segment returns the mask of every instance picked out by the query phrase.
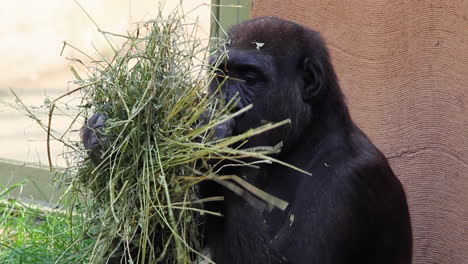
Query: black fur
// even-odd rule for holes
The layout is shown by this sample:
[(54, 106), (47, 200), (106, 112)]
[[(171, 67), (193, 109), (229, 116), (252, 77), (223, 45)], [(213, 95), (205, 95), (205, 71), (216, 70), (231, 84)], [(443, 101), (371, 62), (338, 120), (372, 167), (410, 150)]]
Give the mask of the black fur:
[[(260, 213), (241, 198), (213, 183), (201, 185), (202, 196), (225, 195), (225, 202), (221, 205), (211, 205), (206, 209), (221, 211), (225, 218), (208, 217), (205, 227), (205, 242), (216, 262), (225, 264), (266, 263), (365, 264), (411, 264), (412, 238), (410, 220), (406, 198), (402, 186), (392, 171), (384, 156), (370, 141), (351, 119), (326, 47), (319, 33), (292, 22), (273, 17), (265, 17), (250, 20), (234, 27), (229, 33), (229, 56), (221, 67), (228, 79), (222, 88), (222, 94), (228, 100), (238, 92), (240, 96), (239, 108), (253, 103), (253, 109), (231, 121), (229, 133), (240, 133), (269, 121), (280, 121), (290, 118), (292, 124), (252, 138), (246, 146), (272, 146), (282, 141), (285, 145), (276, 158), (311, 172), (312, 177), (279, 165), (263, 165), (258, 169), (237, 169), (228, 173), (240, 174), (263, 190), (289, 202), (289, 206), (285, 212), (276, 209), (271, 212)], [(213, 82), (211, 93), (215, 92), (218, 84)]]

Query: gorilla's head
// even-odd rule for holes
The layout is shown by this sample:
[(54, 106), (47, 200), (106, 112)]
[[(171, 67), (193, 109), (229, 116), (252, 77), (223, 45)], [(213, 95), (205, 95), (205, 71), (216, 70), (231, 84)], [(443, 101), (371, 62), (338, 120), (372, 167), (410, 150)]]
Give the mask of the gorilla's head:
[(294, 23), (274, 17), (264, 17), (247, 21), (232, 28), (229, 32), (226, 46), (227, 54), (220, 62), (217, 57), (211, 58), (212, 62), (219, 62), (219, 77), (210, 85), (210, 93), (215, 93), (221, 84), (220, 93), (227, 102), (236, 95), (238, 100), (237, 108), (242, 108), (253, 103), (253, 108), (244, 114), (225, 124), (226, 130), (225, 136), (241, 133), (269, 122), (277, 122), (287, 119), (291, 119), (291, 124), (273, 130), (249, 140), (248, 146), (275, 145), (282, 141), (285, 145), (283, 152), (299, 143), (297, 139), (305, 137), (304, 133), (314, 125), (314, 120), (327, 118), (329, 114), (329, 108), (344, 107), (342, 95), (337, 83), (336, 76), (330, 61), (328, 52), (319, 33)]

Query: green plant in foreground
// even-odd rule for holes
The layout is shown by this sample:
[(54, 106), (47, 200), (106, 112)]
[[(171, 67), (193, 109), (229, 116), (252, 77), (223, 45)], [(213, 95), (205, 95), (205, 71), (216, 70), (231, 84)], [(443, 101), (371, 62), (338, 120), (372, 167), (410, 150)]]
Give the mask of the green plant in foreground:
[(92, 239), (76, 239), (81, 237), (82, 231), (83, 218), (76, 215), (72, 218), (64, 212), (50, 211), (24, 204), (18, 201), (9, 199), (11, 200), (0, 200), (0, 264), (31, 264), (72, 263), (77, 263), (79, 259), (84, 259), (81, 250), (87, 247), (92, 243)]

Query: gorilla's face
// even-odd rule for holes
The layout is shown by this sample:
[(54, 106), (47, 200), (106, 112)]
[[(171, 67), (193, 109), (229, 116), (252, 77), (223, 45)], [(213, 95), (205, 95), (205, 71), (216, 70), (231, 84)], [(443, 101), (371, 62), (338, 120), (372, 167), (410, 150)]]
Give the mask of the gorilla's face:
[(259, 96), (263, 95), (270, 90), (274, 80), (274, 75), (275, 71), (273, 67), (272, 60), (264, 54), (253, 51), (239, 51), (231, 48), (226, 57), (220, 65), (216, 80), (210, 85), (210, 93), (214, 93), (221, 84), (220, 93), (224, 100), (229, 101), (233, 99), (238, 101), (236, 108), (239, 109), (253, 103)]
[(240, 109), (252, 104), (252, 109), (217, 128), (217, 135), (223, 137), (242, 133), (252, 128), (258, 127), (267, 123), (278, 122), (288, 119), (292, 120), (290, 124), (270, 131), (250, 139), (247, 146), (272, 146), (282, 142), (286, 144), (293, 137), (297, 137), (295, 124), (307, 124), (309, 113), (309, 107), (302, 99), (301, 90), (304, 85), (303, 70), (302, 64), (298, 62), (296, 58), (285, 59), (276, 57), (268, 52), (259, 48), (253, 43), (251, 49), (237, 48), (234, 44), (229, 47), (228, 54), (218, 66), (218, 77), (210, 84), (210, 94), (218, 93), (226, 103), (233, 99), (236, 103), (235, 109)]

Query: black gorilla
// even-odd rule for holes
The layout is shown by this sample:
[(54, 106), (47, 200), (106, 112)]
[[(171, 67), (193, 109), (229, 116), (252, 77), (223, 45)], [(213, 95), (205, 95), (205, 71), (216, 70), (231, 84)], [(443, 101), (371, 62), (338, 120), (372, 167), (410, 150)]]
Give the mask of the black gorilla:
[[(222, 94), (228, 100), (238, 93), (240, 99), (239, 108), (253, 103), (253, 109), (231, 122), (226, 133), (240, 133), (264, 123), (291, 119), (291, 124), (250, 139), (246, 147), (272, 145), (282, 141), (285, 145), (277, 158), (314, 174), (309, 176), (277, 164), (264, 165), (259, 169), (236, 169), (236, 173), (241, 175), (263, 190), (289, 202), (289, 206), (285, 212), (276, 210), (262, 214), (251, 207), (242, 199), (217, 186), (202, 186), (202, 195), (211, 195), (217, 191), (226, 197), (222, 207), (209, 209), (220, 210), (225, 218), (210, 218), (206, 225), (206, 242), (214, 260), (219, 263), (314, 263), (321, 264), (362, 263), (395, 264), (410, 263), (412, 242), (409, 213), (403, 188), (389, 166), (384, 156), (352, 121), (349, 114), (324, 42), (319, 33), (292, 22), (272, 17), (265, 17), (251, 20), (234, 27), (229, 32), (228, 56), (219, 68), (224, 71), (220, 74), (228, 77), (222, 88)], [(213, 83), (211, 93), (215, 91), (219, 84)]]
[[(229, 172), (238, 174), (266, 192), (289, 202), (288, 208), (284, 211), (259, 212), (242, 199), (215, 183), (206, 183), (200, 186), (202, 196), (224, 195), (226, 200), (221, 204), (209, 204), (207, 209), (223, 212), (224, 218), (209, 217), (204, 225), (205, 243), (214, 262), (226, 264), (267, 263), (362, 264), (411, 264), (412, 239), (409, 213), (404, 191), (385, 158), (351, 119), (325, 45), (319, 33), (292, 22), (273, 17), (266, 17), (250, 20), (232, 28), (229, 33), (228, 56), (220, 67), (227, 79), (221, 90), (223, 97), (228, 100), (238, 93), (240, 100), (237, 107), (253, 104), (253, 109), (223, 125), (223, 136), (240, 133), (264, 123), (291, 119), (291, 124), (250, 139), (246, 147), (259, 146), (273, 146), (282, 141), (284, 146), (276, 158), (310, 172), (310, 176), (277, 164), (266, 164), (257, 169), (236, 168)], [(214, 81), (210, 93), (214, 92), (219, 85)], [(97, 141), (84, 138), (84, 143)]]

